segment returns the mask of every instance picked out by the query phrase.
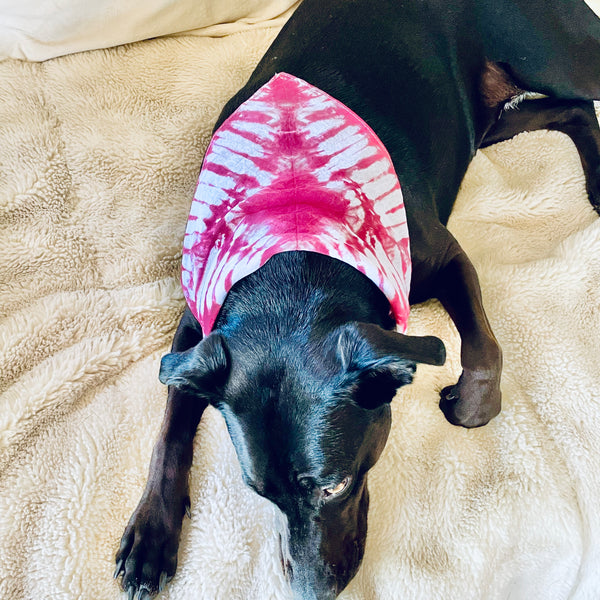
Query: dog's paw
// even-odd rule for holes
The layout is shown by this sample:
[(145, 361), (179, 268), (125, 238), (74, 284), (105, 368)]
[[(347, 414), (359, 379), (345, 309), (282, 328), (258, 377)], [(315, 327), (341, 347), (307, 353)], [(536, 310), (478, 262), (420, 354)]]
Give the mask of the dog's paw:
[(165, 586), (174, 576), (177, 565), (177, 555), (183, 512), (188, 510), (189, 500), (183, 501), (183, 511), (175, 507), (180, 503), (168, 503), (156, 496), (148, 495), (143, 498), (133, 514), (122, 537), (120, 547), (116, 555), (116, 568), (114, 574), (115, 579), (122, 575), (121, 588), (128, 593), (128, 600), (147, 600), (163, 590)]
[(499, 414), (501, 407), (501, 394), (499, 384), (499, 375), (497, 371), (471, 370), (464, 370), (456, 384), (443, 389), (440, 394), (441, 399), (439, 405), (446, 418), (451, 424), (468, 428), (473, 428), (485, 425), (493, 418)]

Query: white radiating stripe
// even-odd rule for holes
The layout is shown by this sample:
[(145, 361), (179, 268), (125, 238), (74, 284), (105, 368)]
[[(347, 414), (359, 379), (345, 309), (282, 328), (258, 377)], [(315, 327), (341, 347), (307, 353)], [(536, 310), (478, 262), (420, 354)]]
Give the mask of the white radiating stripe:
[(261, 145), (256, 143), (242, 135), (228, 130), (216, 132), (211, 151), (214, 153), (217, 147), (221, 147), (229, 149), (234, 149), (237, 154), (242, 153), (252, 157), (264, 157), (264, 150)]
[(344, 123), (344, 117), (338, 117), (336, 118), (324, 119), (322, 120), (311, 122), (305, 127), (307, 133), (307, 137), (315, 137), (323, 135), (330, 130), (340, 126)]
[(331, 179), (331, 180), (324, 182), (325, 187), (330, 190), (337, 192), (341, 194), (347, 190), (347, 182), (342, 179)]
[(407, 222), (404, 220), (391, 227), (390, 232), (392, 236), (395, 240), (400, 240), (409, 237), (409, 234)]
[(395, 213), (387, 213), (380, 215), (380, 220), (382, 225), (387, 228), (391, 228), (396, 226), (403, 222), (404, 222), (404, 216), (398, 211), (401, 214)]
[(320, 110), (330, 108), (335, 108), (332, 100), (323, 94), (319, 94), (306, 100), (303, 104), (298, 110), (298, 115), (303, 119), (306, 115), (313, 116), (310, 114)]
[(182, 256), (182, 267), (185, 271), (186, 272), (192, 272), (194, 264), (193, 257), (188, 253), (183, 253)]
[[(388, 174), (375, 180), (365, 184), (362, 187), (363, 192), (370, 198), (376, 199), (393, 190), (396, 185), (397, 187), (397, 178), (392, 174)], [(388, 197), (374, 203), (374, 207), (377, 213), (387, 212), (392, 206)]]
[(201, 220), (189, 220), (186, 229), (183, 242), (184, 248), (192, 248), (197, 241), (200, 236), (207, 231), (207, 226), (205, 221)]
[(319, 152), (325, 155), (333, 155), (350, 146), (358, 143), (362, 140), (364, 146), (368, 142), (365, 138), (359, 131), (359, 127), (355, 126), (348, 126), (333, 136), (325, 140), (318, 145)]
[[(238, 131), (251, 133), (261, 138), (271, 140), (273, 139), (273, 128), (271, 125), (244, 120), (235, 120), (228, 123)], [(250, 139), (246, 141), (253, 143)]]
[(366, 168), (362, 169), (358, 169), (352, 172), (352, 178), (356, 183), (363, 184), (367, 183), (375, 179), (388, 172), (390, 165), (389, 161), (386, 159), (382, 159), (375, 162)]
[(204, 173), (201, 173), (200, 180), (193, 199), (198, 202), (218, 206), (228, 201), (230, 197), (227, 192), (214, 186), (205, 184), (204, 179)]
[(237, 256), (232, 256), (228, 258), (235, 261), (235, 265), (232, 271), (232, 282), (235, 283), (241, 280), (242, 278), (255, 271), (261, 266), (261, 260), (265, 250), (257, 251), (256, 250), (248, 254), (241, 254)]
[(279, 116), (279, 112), (278, 107), (274, 106), (271, 102), (266, 102), (251, 98), (242, 104), (241, 107), (244, 111), (261, 113), (262, 114), (266, 113), (266, 114)]
[(234, 173), (242, 175), (248, 175), (254, 177), (262, 186), (266, 186), (270, 184), (273, 178), (271, 174), (262, 170), (251, 160), (241, 155), (232, 152), (225, 148), (220, 148), (217, 152), (213, 152), (210, 157), (211, 163), (223, 166), (227, 168)]
[(205, 263), (205, 267), (204, 272), (211, 276), (203, 276), (199, 292), (198, 297), (205, 300), (207, 308), (210, 310), (214, 300), (218, 301), (223, 299), (224, 295), (219, 297), (218, 293), (225, 290), (222, 272), (226, 264), (222, 259), (220, 248), (214, 247), (209, 254), (208, 258)]
[(342, 169), (347, 169), (353, 166), (359, 161), (369, 157), (377, 153), (377, 149), (371, 146), (367, 147), (367, 140), (362, 140), (360, 144), (356, 144), (335, 156), (323, 167), (314, 172), (320, 182), (330, 180), (332, 172)]
[[(204, 166), (201, 176), (202, 182), (203, 185), (216, 188), (220, 191), (225, 190), (231, 190), (235, 188), (236, 182), (235, 178), (220, 175), (211, 170), (210, 169), (210, 164)], [(204, 195), (201, 199), (204, 200)]]
[(186, 270), (182, 271), (181, 276), (182, 287), (189, 290), (192, 286), (193, 276), (192, 278), (192, 274), (189, 270)]
[(361, 206), (360, 198), (359, 197), (354, 190), (348, 190), (344, 192), (344, 197), (349, 203), (349, 207), (351, 208), (355, 208)]
[[(190, 216), (195, 217), (202, 220), (210, 218), (212, 215), (212, 211), (210, 207), (205, 202), (201, 201), (193, 201), (190, 210)], [(195, 228), (196, 224), (191, 221), (191, 226)]]
[(400, 189), (396, 188), (386, 195), (380, 198), (372, 204), (376, 214), (381, 215), (388, 213), (396, 215), (405, 219), (405, 212), (403, 202), (403, 196)]

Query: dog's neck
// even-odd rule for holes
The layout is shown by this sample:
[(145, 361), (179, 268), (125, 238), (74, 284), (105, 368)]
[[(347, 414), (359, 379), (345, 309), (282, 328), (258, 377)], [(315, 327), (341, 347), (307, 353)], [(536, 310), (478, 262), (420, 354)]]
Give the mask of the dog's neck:
[(386, 329), (393, 329), (395, 325), (388, 300), (375, 284), (359, 271), (340, 261), (317, 253), (301, 251), (294, 251), (276, 254), (262, 267), (233, 286), (222, 307), (214, 328), (226, 334), (239, 333), (242, 329), (247, 335), (274, 336), (285, 337), (304, 331), (312, 335), (326, 332), (342, 324), (353, 321), (374, 323)]

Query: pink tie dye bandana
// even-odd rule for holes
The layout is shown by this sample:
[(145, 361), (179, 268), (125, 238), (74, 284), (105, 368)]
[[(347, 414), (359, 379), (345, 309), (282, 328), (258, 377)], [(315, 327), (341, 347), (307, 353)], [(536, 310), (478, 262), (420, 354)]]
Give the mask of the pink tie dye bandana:
[(388, 152), (370, 127), (345, 105), (304, 81), (285, 73), (279, 73), (236, 110), (215, 133), (206, 153), (192, 205), (184, 240), (182, 267), (182, 288), (190, 309), (199, 322), (205, 335), (209, 333), (228, 292), (235, 283), (258, 269), (276, 253), (299, 250), (317, 252), (340, 260), (356, 268), (374, 282), (388, 298), (399, 331), (406, 331), (409, 312), (408, 298), (411, 268), (408, 231), (402, 193)]

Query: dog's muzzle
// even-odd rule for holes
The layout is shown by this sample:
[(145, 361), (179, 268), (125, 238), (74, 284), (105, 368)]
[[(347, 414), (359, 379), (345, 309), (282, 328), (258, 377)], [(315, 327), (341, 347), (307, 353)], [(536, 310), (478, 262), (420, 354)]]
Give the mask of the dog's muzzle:
[(328, 518), (327, 514), (313, 515), (304, 515), (300, 518), (289, 519), (283, 512), (279, 511), (278, 525), (281, 568), (292, 590), (294, 600), (334, 600), (345, 588), (358, 570), (364, 551), (366, 535), (366, 522), (368, 502), (368, 493), (365, 485), (357, 502), (358, 510), (350, 521), (345, 521), (336, 514), (334, 518)]

